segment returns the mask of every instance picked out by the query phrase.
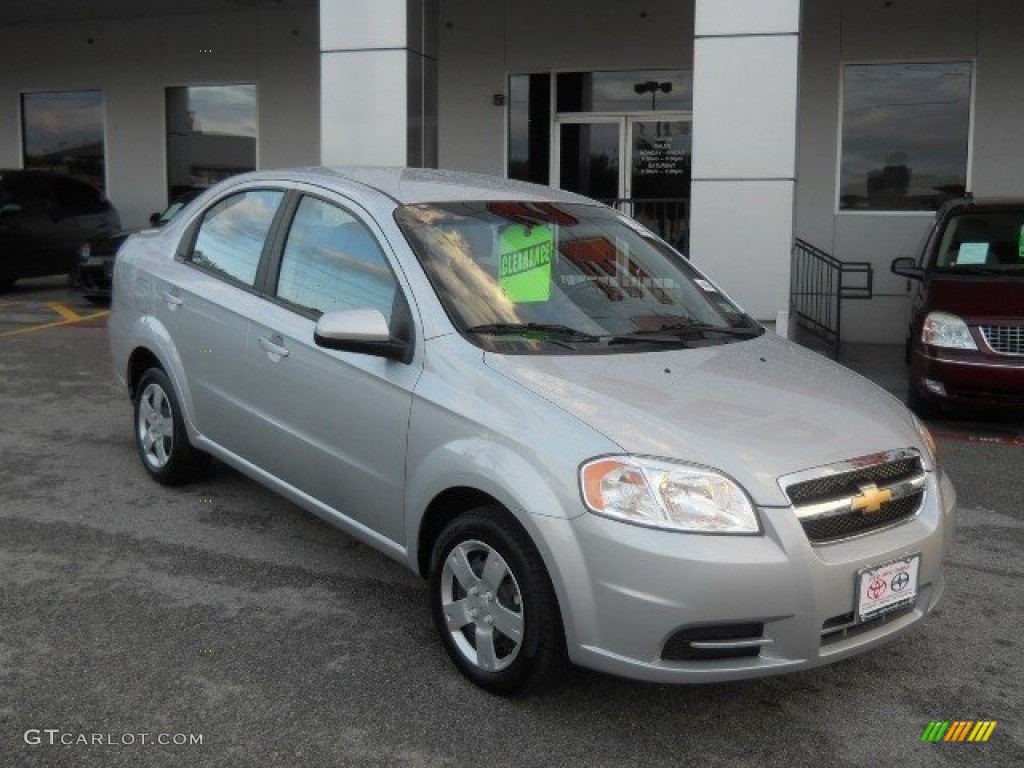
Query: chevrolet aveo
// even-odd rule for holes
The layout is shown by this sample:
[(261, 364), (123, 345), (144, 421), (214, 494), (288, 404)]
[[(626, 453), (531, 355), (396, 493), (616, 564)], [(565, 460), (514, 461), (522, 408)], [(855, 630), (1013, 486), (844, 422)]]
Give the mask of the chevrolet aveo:
[(955, 530), (955, 496), (926, 430), (899, 402), (863, 379), (766, 331), (671, 248), (635, 221), (590, 200), (553, 189), (486, 177), (425, 170), (324, 168), (247, 174), (221, 183), (165, 226), (131, 236), (117, 257), (110, 336), (116, 372), (134, 401), (134, 432), (143, 467), (156, 481), (173, 484), (196, 478), (212, 455), (427, 577), (430, 610), (447, 654), (465, 676), (489, 691), (509, 695), (549, 681), (569, 662), (628, 677), (661, 682), (724, 681), (810, 668), (870, 649), (913, 626), (935, 606), (943, 590), (942, 562)]

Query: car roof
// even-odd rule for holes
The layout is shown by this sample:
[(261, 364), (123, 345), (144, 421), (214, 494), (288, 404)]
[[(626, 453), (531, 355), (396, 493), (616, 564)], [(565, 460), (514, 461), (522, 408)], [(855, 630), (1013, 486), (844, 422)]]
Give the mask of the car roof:
[(265, 179), (299, 181), (344, 191), (349, 190), (355, 185), (372, 189), (390, 198), (397, 204), (438, 203), (471, 200), (514, 200), (595, 204), (593, 200), (568, 192), (541, 185), (468, 172), (415, 168), (351, 166), (331, 166), (288, 169), (251, 173), (241, 177), (233, 177), (233, 181)]
[(1024, 198), (1001, 197), (983, 198), (969, 197), (971, 198), (958, 198), (950, 200), (944, 203), (939, 210), (939, 215), (972, 210), (981, 211), (1017, 210), (1024, 209)]

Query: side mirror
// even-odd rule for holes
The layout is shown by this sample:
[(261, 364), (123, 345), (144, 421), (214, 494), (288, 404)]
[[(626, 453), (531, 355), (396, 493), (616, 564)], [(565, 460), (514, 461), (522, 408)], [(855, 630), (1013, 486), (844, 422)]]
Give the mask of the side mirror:
[(149, 222), (151, 226), (156, 226), (159, 224), (161, 217), (161, 212), (153, 212), (149, 217)]
[(917, 264), (915, 259), (908, 257), (901, 257), (893, 260), (891, 264), (891, 271), (895, 274), (913, 280), (921, 281), (924, 278), (925, 270)]
[(405, 363), (411, 362), (413, 346), (404, 340), (392, 338), (386, 317), (377, 309), (359, 309), (328, 312), (321, 316), (316, 325), (314, 332), (314, 342), (319, 346), (329, 349), (367, 354), (396, 360)]

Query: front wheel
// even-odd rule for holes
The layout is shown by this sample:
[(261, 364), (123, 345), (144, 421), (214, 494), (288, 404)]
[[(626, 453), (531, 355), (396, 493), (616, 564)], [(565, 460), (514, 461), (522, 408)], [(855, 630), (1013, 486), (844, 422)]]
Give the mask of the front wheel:
[(165, 372), (157, 367), (146, 370), (139, 381), (135, 402), (135, 432), (136, 442), (143, 465), (152, 478), (163, 484), (172, 485), (186, 483), (202, 476), (209, 464), (209, 456), (193, 448), (189, 442), (180, 408), (170, 381)]
[(493, 694), (510, 695), (549, 685), (568, 664), (563, 630), (556, 597), (546, 569), (536, 549), (525, 533), (507, 521), (506, 512), (496, 507), (480, 507), (455, 519), (443, 530), (433, 550), (430, 575), (430, 597), (433, 617), (447, 654), (466, 678)]

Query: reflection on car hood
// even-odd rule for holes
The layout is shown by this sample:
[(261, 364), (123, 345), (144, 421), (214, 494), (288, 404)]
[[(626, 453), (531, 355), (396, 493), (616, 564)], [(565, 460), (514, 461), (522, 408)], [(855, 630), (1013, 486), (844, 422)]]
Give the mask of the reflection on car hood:
[(708, 348), (628, 354), (549, 356), (485, 355), (486, 364), (579, 418), (633, 454), (671, 458), (718, 468), (736, 478), (760, 505), (787, 505), (776, 478), (793, 472), (895, 448), (918, 446), (920, 441), (910, 413), (897, 400), (867, 380), (817, 354), (768, 333), (758, 339)]

